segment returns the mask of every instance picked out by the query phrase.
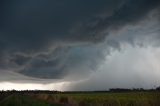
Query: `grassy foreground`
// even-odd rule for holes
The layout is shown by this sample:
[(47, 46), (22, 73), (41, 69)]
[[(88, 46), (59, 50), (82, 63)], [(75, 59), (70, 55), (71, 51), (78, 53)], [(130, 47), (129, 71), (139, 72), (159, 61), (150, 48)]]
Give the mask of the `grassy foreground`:
[(57, 104), (49, 103), (49, 102), (44, 100), (40, 100), (36, 98), (31, 97), (23, 95), (12, 95), (6, 98), (0, 102), (0, 106), (63, 106), (65, 105)]
[(49, 101), (53, 101), (59, 103), (64, 103), (69, 105), (70, 106), (160, 106), (160, 92), (155, 91), (153, 92), (146, 91), (144, 92), (123, 92), (119, 93), (111, 92), (99, 92), (101, 93), (96, 92), (72, 93), (68, 93), (50, 94), (42, 94), (34, 95), (34, 97), (45, 100)]
[(20, 91), (19, 92), (15, 91), (11, 92), (2, 92), (0, 95), (1, 99), (0, 102), (0, 106), (64, 106), (65, 103), (65, 106), (160, 106), (160, 91), (141, 91), (113, 92), (55, 92), (49, 91), (45, 92), (39, 91), (38, 92), (34, 91), (28, 91), (24, 92)]

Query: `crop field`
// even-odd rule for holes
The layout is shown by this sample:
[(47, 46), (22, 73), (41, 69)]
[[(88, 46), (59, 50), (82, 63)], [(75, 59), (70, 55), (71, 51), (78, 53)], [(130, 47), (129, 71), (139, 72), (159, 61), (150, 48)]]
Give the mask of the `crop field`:
[(65, 105), (53, 103), (51, 103), (45, 100), (42, 100), (35, 98), (23, 95), (18, 95), (20, 94), (16, 95), (11, 95), (7, 97), (0, 101), (0, 106), (65, 106)]
[(41, 99), (43, 99), (49, 101), (53, 101), (57, 103), (62, 103), (66, 104), (70, 106), (160, 106), (160, 92), (115, 92), (99, 92), (84, 92), (74, 93), (70, 92), (70, 93), (51, 94), (42, 94), (34, 95), (34, 97)]
[(21, 94), (21, 93), (16, 94), (12, 94), (6, 97), (0, 101), (0, 106), (160, 106), (160, 92), (158, 91), (138, 91), (134, 92), (67, 92), (49, 93), (25, 93)]

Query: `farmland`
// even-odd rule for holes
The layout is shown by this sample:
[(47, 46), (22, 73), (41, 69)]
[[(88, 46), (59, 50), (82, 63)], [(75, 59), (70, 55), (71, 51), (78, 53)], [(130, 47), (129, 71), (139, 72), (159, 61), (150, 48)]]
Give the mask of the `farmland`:
[(64, 106), (66, 105), (55, 103), (51, 103), (45, 100), (42, 100), (35, 98), (23, 95), (16, 94), (12, 94), (14, 95), (11, 95), (7, 97), (0, 101), (0, 106)]
[(36, 93), (32, 92), (24, 93), (19, 92), (17, 93), (13, 93), (10, 95), (6, 97), (0, 102), (0, 106), (160, 106), (160, 92), (158, 91), (130, 91), (128, 92), (51, 92), (47, 93), (43, 92)]
[(113, 93), (114, 92), (109, 92), (103, 93), (105, 92), (97, 93), (99, 92), (92, 93), (94, 92), (90, 92), (86, 93), (64, 93), (52, 95), (53, 94), (48, 95), (44, 94), (38, 95), (34, 95), (41, 99), (50, 100), (52, 98), (53, 101), (62, 103), (69, 104), (71, 106), (159, 106), (160, 104), (160, 92), (125, 92), (117, 93), (119, 92)]

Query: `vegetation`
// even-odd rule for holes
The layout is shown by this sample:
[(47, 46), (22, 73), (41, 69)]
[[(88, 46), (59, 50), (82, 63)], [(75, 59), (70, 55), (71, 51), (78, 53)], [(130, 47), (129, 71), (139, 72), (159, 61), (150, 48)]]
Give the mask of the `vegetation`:
[(36, 98), (31, 97), (23, 95), (12, 95), (4, 99), (0, 102), (0, 106), (65, 106), (61, 104), (55, 104), (47, 102), (49, 101), (40, 100)]
[(81, 92), (75, 93), (69, 93), (51, 94), (47, 95), (45, 94), (39, 95), (35, 95), (35, 97), (39, 97), (38, 98), (47, 100), (52, 99), (52, 101), (62, 103), (68, 104), (71, 106), (160, 106), (160, 92), (150, 92), (152, 91), (144, 92), (145, 91), (141, 92), (137, 91), (138, 92), (120, 92), (122, 93), (114, 92), (89, 92), (83, 93), (85, 92), (79, 93)]
[(0, 106), (64, 106), (64, 104), (67, 106), (160, 106), (160, 92), (159, 88), (147, 90), (141, 89), (143, 88), (137, 89), (123, 89), (117, 88), (115, 89), (110, 89), (110, 91), (103, 91), (83, 92), (68, 92), (48, 91), (4, 91), (0, 92)]

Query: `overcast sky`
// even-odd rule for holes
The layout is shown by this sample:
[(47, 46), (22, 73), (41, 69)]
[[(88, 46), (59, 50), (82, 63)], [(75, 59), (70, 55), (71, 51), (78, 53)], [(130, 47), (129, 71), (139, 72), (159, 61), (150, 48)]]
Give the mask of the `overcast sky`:
[(122, 88), (153, 88), (160, 85), (160, 0), (26, 0), (0, 0), (0, 15), (1, 13), (0, 22), (0, 89), (15, 89), (19, 90), (30, 89), (40, 89), (63, 90), (104, 90), (115, 87)]

